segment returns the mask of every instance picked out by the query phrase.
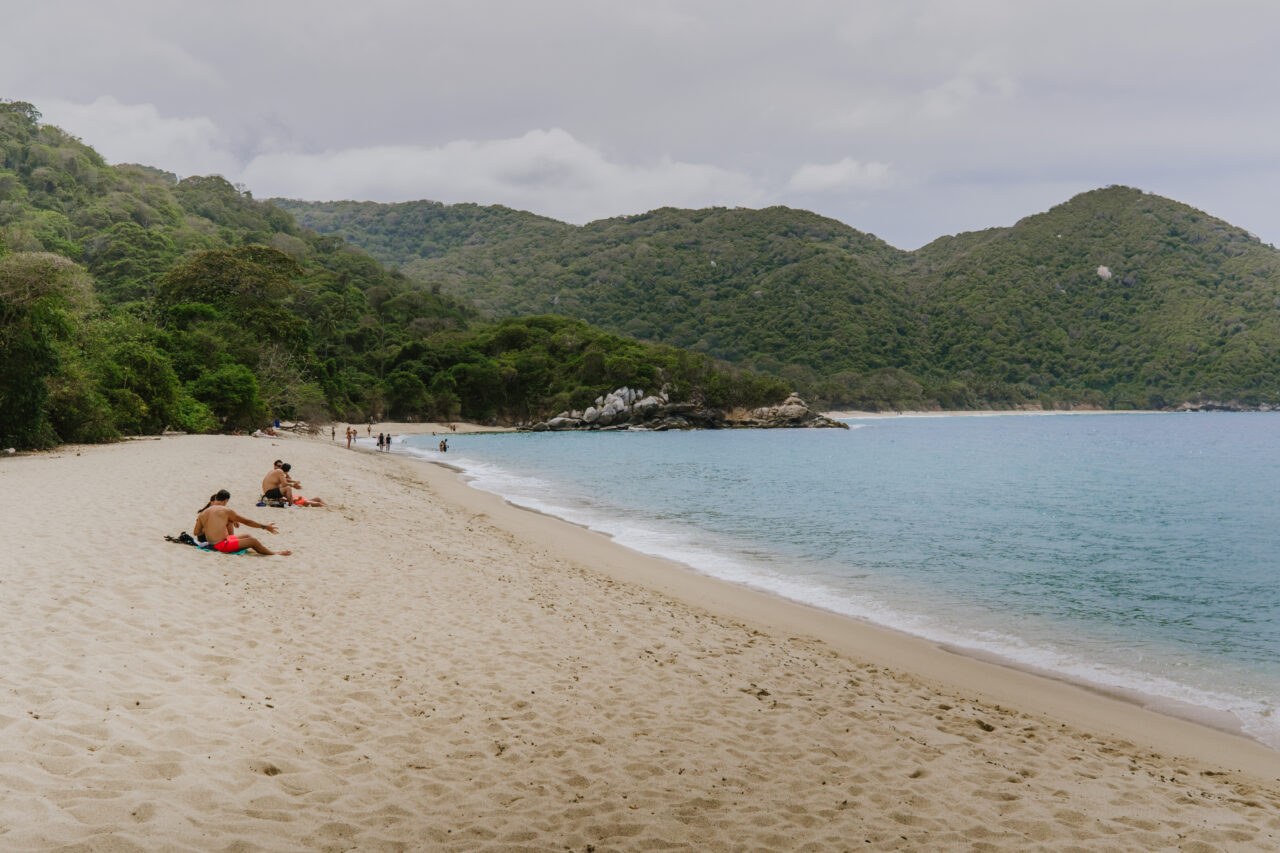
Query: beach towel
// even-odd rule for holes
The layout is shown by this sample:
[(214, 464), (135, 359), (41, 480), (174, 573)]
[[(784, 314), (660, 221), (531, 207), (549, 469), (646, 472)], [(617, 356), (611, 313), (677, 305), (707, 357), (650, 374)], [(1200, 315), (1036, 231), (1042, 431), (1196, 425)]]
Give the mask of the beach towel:
[[(217, 553), (221, 553), (212, 548), (208, 542), (202, 543), (197, 541), (187, 531), (183, 531), (177, 536), (163, 536), (166, 541), (193, 546), (202, 551)], [(231, 555), (243, 555), (251, 549), (246, 548), (235, 552)]]

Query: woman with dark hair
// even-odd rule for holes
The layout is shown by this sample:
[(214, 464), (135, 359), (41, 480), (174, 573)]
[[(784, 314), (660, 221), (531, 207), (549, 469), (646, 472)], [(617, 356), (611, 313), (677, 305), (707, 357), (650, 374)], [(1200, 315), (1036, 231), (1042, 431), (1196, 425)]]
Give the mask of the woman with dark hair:
[(198, 522), (201, 515), (211, 506), (218, 501), (227, 501), (230, 497), (229, 491), (222, 489), (209, 497), (209, 502), (197, 512), (197, 524), (193, 531), (196, 536), (196, 540), (199, 544), (203, 545), (207, 544), (206, 535)]
[(222, 489), (210, 497), (209, 502), (198, 511), (198, 515), (206, 510), (216, 501), (226, 501), (230, 499), (230, 494), (227, 490)]

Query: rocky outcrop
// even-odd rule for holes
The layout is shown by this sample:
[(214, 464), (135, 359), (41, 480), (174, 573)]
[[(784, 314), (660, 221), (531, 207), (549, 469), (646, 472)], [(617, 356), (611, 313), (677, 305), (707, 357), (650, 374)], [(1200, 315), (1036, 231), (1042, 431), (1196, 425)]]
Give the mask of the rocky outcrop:
[(565, 411), (550, 419), (524, 428), (531, 431), (646, 429), (658, 431), (675, 429), (830, 427), (848, 428), (846, 424), (809, 411), (805, 402), (793, 393), (780, 405), (736, 412), (731, 416), (720, 410), (693, 402), (671, 403), (666, 387), (656, 395), (646, 395), (640, 390), (624, 387), (597, 398), (585, 411)]
[(1201, 401), (1186, 401), (1175, 407), (1173, 411), (1184, 412), (1266, 412), (1275, 411), (1276, 407), (1266, 403), (1255, 405), (1245, 404), (1237, 400), (1225, 401), (1199, 400)]
[(848, 425), (811, 411), (803, 400), (797, 395), (793, 393), (780, 405), (758, 408), (737, 416), (726, 418), (726, 426), (749, 428), (843, 428), (848, 429)]

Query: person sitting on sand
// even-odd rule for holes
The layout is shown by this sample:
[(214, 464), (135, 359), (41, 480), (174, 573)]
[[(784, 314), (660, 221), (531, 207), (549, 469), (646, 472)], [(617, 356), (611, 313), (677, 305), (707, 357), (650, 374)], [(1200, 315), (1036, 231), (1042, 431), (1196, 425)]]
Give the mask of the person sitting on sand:
[[(197, 512), (197, 521), (199, 520), (199, 516), (212, 505), (216, 501), (229, 499), (229, 493), (225, 490), (221, 490), (208, 498), (208, 502)], [(198, 525), (193, 530), (197, 543), (201, 546), (206, 546), (209, 544), (204, 530)], [(230, 521), (229, 523), (232, 533), (237, 525), (234, 521)]]
[[(295, 506), (327, 506), (327, 504), (323, 499), (317, 498), (307, 498), (293, 491), (293, 496), (290, 502)], [(300, 482), (295, 480), (291, 477), (291, 467), (290, 463), (286, 463), (276, 460), (276, 467), (286, 475), (287, 481), (291, 491), (301, 487)]]
[(267, 500), (284, 501), (291, 504), (294, 498), (293, 493), (294, 484), (288, 476), (289, 466), (279, 460), (275, 460), (273, 469), (264, 479), (262, 483), (263, 496)]
[(289, 486), (294, 489), (300, 488), (300, 482), (293, 479), (291, 475), (291, 465), (278, 459), (273, 462), (273, 468), (282, 470), (285, 472)]
[(233, 553), (249, 548), (260, 554), (288, 556), (292, 551), (271, 551), (253, 536), (242, 536), (234, 533), (235, 526), (241, 524), (265, 530), (273, 534), (277, 533), (274, 523), (264, 525), (240, 515), (226, 505), (231, 494), (225, 488), (211, 496), (210, 501), (197, 517), (193, 532), (198, 540), (207, 540), (213, 549), (223, 553)]

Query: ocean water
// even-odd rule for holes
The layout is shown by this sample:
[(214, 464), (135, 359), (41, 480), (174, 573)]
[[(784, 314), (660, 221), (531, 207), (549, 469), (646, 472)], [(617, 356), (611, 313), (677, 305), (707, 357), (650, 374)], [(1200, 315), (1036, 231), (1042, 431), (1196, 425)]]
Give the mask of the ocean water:
[(399, 439), (395, 450), (460, 467), (477, 487), (609, 534), (626, 547), (684, 562), (690, 569), (1073, 681), (1124, 693), (1155, 708), (1238, 729), (1275, 749), (1280, 744), (1280, 413), (938, 416), (852, 419), (844, 430), (546, 433), (451, 435), (448, 455), (437, 452), (438, 437), (421, 436)]

